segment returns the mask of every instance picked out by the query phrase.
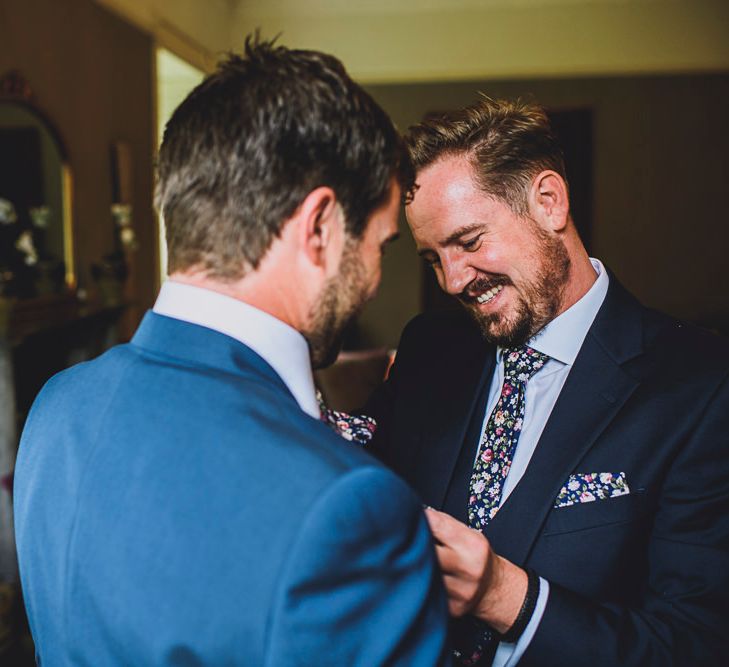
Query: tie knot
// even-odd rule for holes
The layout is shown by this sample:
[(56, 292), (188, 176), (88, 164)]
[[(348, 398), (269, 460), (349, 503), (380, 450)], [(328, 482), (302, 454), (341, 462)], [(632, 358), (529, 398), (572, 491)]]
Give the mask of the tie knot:
[(508, 348), (504, 350), (504, 359), (505, 377), (523, 382), (527, 381), (537, 372), (542, 368), (549, 358), (548, 356), (525, 345), (518, 348)]

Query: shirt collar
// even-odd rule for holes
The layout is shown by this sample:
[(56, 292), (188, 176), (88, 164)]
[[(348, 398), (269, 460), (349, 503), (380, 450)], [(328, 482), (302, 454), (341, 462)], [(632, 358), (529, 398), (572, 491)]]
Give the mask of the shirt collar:
[[(529, 346), (568, 366), (573, 364), (588, 332), (606, 296), (609, 282), (608, 274), (600, 260), (593, 258), (589, 258), (598, 276), (588, 291), (574, 304), (549, 323), (527, 342)], [(499, 348), (497, 352), (497, 361), (501, 361), (503, 349)]]
[(266, 361), (277, 373), (291, 392), (303, 411), (318, 419), (320, 414), (316, 398), (308, 345), (301, 333), (269, 314), (244, 302), (208, 289), (167, 280), (163, 284), (153, 309), (155, 313), (209, 328), (232, 337), (250, 348)]

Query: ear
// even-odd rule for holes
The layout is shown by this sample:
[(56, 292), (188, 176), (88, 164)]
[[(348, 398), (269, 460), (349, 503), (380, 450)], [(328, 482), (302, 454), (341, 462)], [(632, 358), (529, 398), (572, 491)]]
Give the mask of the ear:
[(344, 230), (343, 212), (334, 192), (331, 188), (322, 186), (310, 192), (299, 207), (294, 217), (298, 219), (298, 238), (299, 244), (309, 262), (316, 266), (324, 267), (328, 259), (332, 254), (333, 246), (338, 246), (343, 238)]
[(567, 224), (569, 217), (569, 201), (567, 185), (562, 177), (552, 170), (544, 170), (533, 181), (529, 196), (530, 211), (535, 219), (545, 228), (556, 232), (563, 231)]

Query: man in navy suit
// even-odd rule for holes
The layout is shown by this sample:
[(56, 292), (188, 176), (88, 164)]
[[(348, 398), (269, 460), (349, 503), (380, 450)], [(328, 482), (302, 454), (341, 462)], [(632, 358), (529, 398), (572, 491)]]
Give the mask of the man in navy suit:
[(53, 377), (38, 396), (24, 430), (16, 469), (15, 520), (22, 586), (39, 662), (45, 665), (428, 665), (445, 663), (447, 605), (427, 524), (416, 496), (385, 467), (335, 434), (320, 419), (311, 370), (332, 360), (344, 325), (377, 290), (382, 249), (396, 234), (400, 196), (412, 186), (412, 173), (406, 150), (387, 116), (331, 56), (247, 40), (245, 57), (231, 56), (181, 103), (167, 126), (159, 159), (158, 207), (166, 223), (170, 277), (130, 343)]
[(470, 107), (412, 127), (408, 140), (417, 175), (415, 196), (405, 209), (420, 255), (432, 266), (441, 287), (464, 305), (460, 312), (420, 316), (406, 327), (389, 380), (369, 406), (379, 425), (373, 445), (383, 460), (412, 484), (432, 510), (428, 511), (455, 621), (452, 640), (459, 663), (491, 665), (689, 666), (726, 664), (729, 611), (729, 350), (726, 341), (639, 305), (597, 259), (589, 258), (571, 220), (563, 159), (543, 110), (532, 105), (485, 99)]

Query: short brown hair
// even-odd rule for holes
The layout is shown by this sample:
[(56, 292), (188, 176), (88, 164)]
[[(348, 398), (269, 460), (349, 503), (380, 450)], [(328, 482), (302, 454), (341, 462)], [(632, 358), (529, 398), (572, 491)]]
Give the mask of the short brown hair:
[(433, 114), (409, 129), (406, 141), (416, 172), (446, 156), (465, 154), (469, 157), (480, 187), (488, 194), (504, 202), (518, 215), (528, 216), (528, 192), (534, 177), (543, 170), (554, 170), (567, 182), (562, 151), (553, 133), (546, 112), (539, 106), (520, 101), (496, 100), (483, 96), (479, 102), (465, 108), (441, 114)]
[(198, 266), (218, 280), (236, 280), (257, 266), (287, 220), (311, 191), (321, 186), (331, 186), (344, 210), (347, 235), (360, 238), (373, 211), (385, 202), (394, 176), (405, 193), (411, 189), (414, 177), (407, 150), (388, 116), (360, 86), (353, 82), (338, 59), (316, 51), (292, 50), (259, 39), (257, 35), (246, 38), (244, 55), (231, 55), (177, 107), (166, 127), (158, 161), (157, 206), (165, 221), (170, 273)]

